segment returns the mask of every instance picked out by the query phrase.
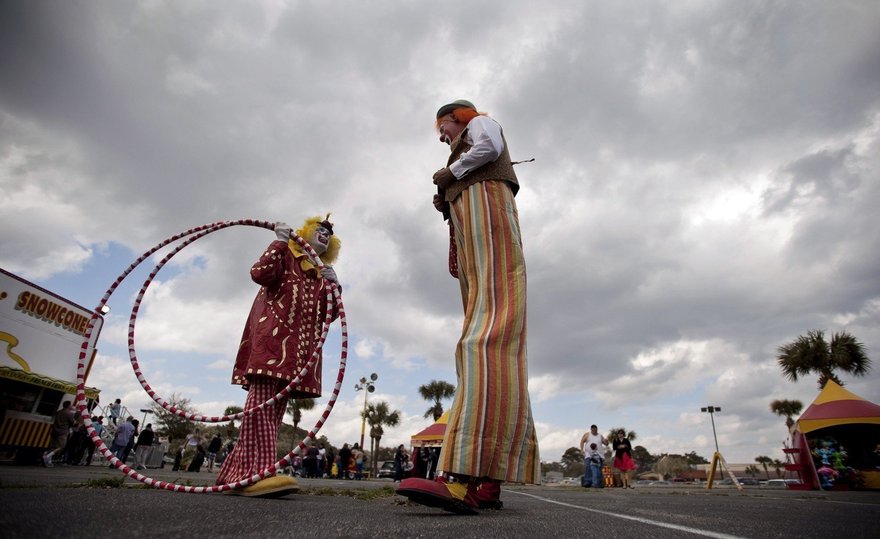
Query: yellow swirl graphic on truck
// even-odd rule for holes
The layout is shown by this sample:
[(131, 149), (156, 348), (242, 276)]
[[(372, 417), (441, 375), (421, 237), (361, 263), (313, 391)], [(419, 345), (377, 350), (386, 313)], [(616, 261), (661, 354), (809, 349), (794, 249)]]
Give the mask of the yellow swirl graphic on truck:
[(12, 351), (13, 348), (19, 344), (18, 338), (6, 332), (0, 331), (0, 341), (7, 342), (6, 354), (14, 361), (20, 365), (25, 372), (32, 372), (27, 362), (20, 356)]

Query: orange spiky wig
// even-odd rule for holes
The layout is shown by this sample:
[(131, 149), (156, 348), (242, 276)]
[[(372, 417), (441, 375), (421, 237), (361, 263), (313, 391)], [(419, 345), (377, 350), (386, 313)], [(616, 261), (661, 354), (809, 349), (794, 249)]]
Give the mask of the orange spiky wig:
[[(483, 112), (479, 112), (473, 109), (465, 107), (461, 107), (454, 110), (450, 113), (452, 115), (456, 122), (467, 124), (476, 116), (484, 116), (489, 113)], [(444, 115), (437, 119), (435, 123), (435, 129), (439, 131), (441, 120), (446, 116)]]
[[(329, 222), (330, 213), (324, 218), (317, 216), (306, 219), (302, 227), (295, 231), (296, 235), (308, 241), (312, 236), (319, 226), (323, 226), (329, 230), (331, 234), (327, 249), (320, 257), (322, 262), (329, 265), (333, 264), (337, 259), (341, 245), (341, 241), (333, 232), (333, 224)], [(296, 253), (304, 253), (302, 247), (292, 239), (289, 244), (291, 249)]]

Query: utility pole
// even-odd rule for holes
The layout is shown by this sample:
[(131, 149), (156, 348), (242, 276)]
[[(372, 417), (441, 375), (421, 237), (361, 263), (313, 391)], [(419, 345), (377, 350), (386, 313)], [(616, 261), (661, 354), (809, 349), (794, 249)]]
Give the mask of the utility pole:
[(141, 427), (142, 430), (145, 426), (146, 424), (146, 416), (148, 413), (151, 414), (154, 412), (150, 409), (140, 409), (140, 412), (143, 412), (143, 419), (140, 427)]

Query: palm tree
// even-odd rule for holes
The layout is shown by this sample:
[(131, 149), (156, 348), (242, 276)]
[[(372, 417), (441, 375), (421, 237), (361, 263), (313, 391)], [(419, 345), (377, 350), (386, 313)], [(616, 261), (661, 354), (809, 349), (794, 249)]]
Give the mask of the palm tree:
[(312, 410), (316, 404), (316, 400), (313, 398), (304, 398), (300, 399), (290, 399), (288, 402), (287, 410), (286, 412), (292, 416), (293, 427), (291, 445), (291, 451), (294, 450), (296, 443), (296, 431), (302, 419), (302, 411)]
[(417, 389), (424, 400), (433, 401), (433, 405), (424, 413), (425, 418), (433, 416), (434, 421), (438, 420), (444, 411), (441, 400), (453, 397), (455, 390), (455, 386), (445, 381), (433, 380), (427, 384), (421, 386)]
[(803, 405), (801, 401), (795, 400), (775, 400), (770, 403), (770, 408), (773, 413), (786, 418), (785, 423), (789, 430), (790, 431), (795, 422), (793, 416), (797, 415), (801, 412)]
[(754, 465), (750, 465), (745, 468), (745, 472), (754, 478), (759, 472), (759, 469)]
[(755, 462), (762, 465), (765, 471), (766, 476), (769, 481), (770, 478), (768, 469), (768, 465), (773, 464), (773, 459), (767, 456), (760, 456), (755, 458)]
[(607, 436), (608, 440), (612, 440), (616, 438), (618, 432), (622, 430), (626, 432), (626, 438), (632, 442), (637, 439), (637, 434), (633, 431), (626, 431), (626, 429), (622, 427), (617, 427), (610, 430)]
[(870, 370), (871, 362), (866, 354), (864, 345), (847, 332), (833, 333), (830, 344), (825, 340), (823, 331), (815, 330), (808, 332), (806, 336), (800, 336), (794, 341), (778, 348), (777, 360), (785, 376), (792, 381), (797, 381), (799, 376), (803, 376), (813, 373), (819, 373), (818, 385), (821, 390), (830, 379), (841, 385), (845, 385), (835, 373), (836, 369), (857, 376), (864, 376)]
[(371, 427), (370, 431), (371, 445), (371, 459), (373, 472), (376, 473), (377, 459), (377, 455), (381, 438), (384, 434), (383, 426), (396, 426), (400, 421), (400, 416), (401, 412), (397, 410), (391, 411), (387, 402), (381, 401), (373, 404), (369, 404), (366, 411), (362, 413)]
[(777, 475), (777, 477), (782, 477), (782, 475), (781, 470), (785, 467), (785, 463), (779, 460), (780, 459), (775, 459), (772, 461), (772, 465)]

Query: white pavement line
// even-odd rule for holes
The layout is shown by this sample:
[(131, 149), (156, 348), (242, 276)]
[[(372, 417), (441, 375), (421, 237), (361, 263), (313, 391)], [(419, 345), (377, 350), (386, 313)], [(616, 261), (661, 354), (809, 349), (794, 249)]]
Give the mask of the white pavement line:
[(667, 523), (644, 518), (625, 515), (590, 508), (558, 501), (527, 493), (504, 489), (504, 492), (526, 496), (550, 503), (581, 510), (613, 517), (680, 531), (703, 536), (721, 539), (744, 539), (738, 536), (727, 534)]

